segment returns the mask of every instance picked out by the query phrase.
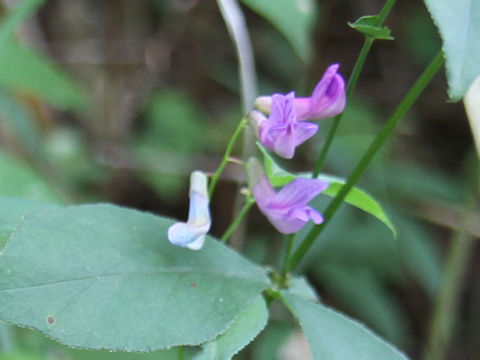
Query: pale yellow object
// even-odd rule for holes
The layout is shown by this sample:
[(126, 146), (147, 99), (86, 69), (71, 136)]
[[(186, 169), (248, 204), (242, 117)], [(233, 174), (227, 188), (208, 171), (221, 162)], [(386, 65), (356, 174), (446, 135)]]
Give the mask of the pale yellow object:
[(480, 159), (480, 75), (472, 84), (468, 90), (464, 98), (464, 105), (466, 110), (467, 116), (469, 120), (473, 135), (478, 155)]

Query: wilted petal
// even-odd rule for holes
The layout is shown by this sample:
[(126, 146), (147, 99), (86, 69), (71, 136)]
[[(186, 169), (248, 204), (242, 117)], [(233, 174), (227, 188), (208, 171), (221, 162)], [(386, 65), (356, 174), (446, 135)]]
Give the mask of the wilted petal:
[(170, 242), (174, 245), (183, 247), (187, 247), (193, 250), (199, 250), (203, 245), (205, 237), (209, 230), (211, 225), (207, 185), (208, 182), (205, 174), (199, 171), (196, 171), (191, 174), (190, 181), (190, 198), (188, 219), (186, 223), (182, 222), (178, 222), (170, 227), (167, 234)]

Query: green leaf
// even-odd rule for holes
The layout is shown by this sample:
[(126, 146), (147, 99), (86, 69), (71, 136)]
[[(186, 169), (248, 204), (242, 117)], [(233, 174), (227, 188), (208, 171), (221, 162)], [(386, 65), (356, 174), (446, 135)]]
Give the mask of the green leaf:
[(0, 23), (0, 85), (1, 85), (12, 91), (31, 92), (47, 100), (52, 104), (62, 109), (69, 109), (78, 110), (85, 106), (85, 100), (82, 93), (78, 90), (75, 84), (63, 74), (53, 67), (51, 63), (38, 55), (34, 52), (21, 46), (14, 40), (12, 34), (13, 30), (35, 12), (46, 0), (25, 0), (20, 3), (10, 10)]
[(443, 50), (446, 60), (446, 69), (449, 88), (449, 95), (451, 100), (456, 101), (460, 100), (464, 95), (469, 87), (480, 74), (480, 36), (480, 2), (477, 0), (464, 0), (460, 1), (440, 0), (424, 0), (433, 19), (439, 30), (443, 43)]
[(15, 137), (26, 150), (32, 155), (38, 155), (38, 148), (40, 137), (37, 127), (29, 111), (6, 92), (0, 90), (0, 120)]
[(312, 33), (316, 18), (317, 10), (315, 2), (312, 0), (242, 0), (244, 4), (268, 20), (285, 36), (301, 59), (306, 62), (310, 60), (312, 53)]
[(26, 164), (0, 151), (0, 195), (9, 196), (22, 197), (50, 202), (59, 203), (59, 199), (45, 181), (38, 175)]
[(2, 20), (0, 24), (0, 44), (2, 44), (7, 38), (11, 36), (14, 29), (22, 23), (35, 12), (38, 8), (44, 4), (46, 0), (23, 0), (15, 5)]
[(259, 296), (257, 300), (246, 309), (235, 321), (228, 329), (227, 331), (214, 340), (205, 345), (203, 351), (194, 358), (194, 360), (229, 360), (242, 349), (247, 345), (263, 330), (267, 323), (268, 319), (268, 311), (263, 297)]
[(312, 287), (304, 277), (293, 277), (289, 282), (289, 292), (306, 300), (317, 302), (318, 300), (318, 296), (315, 291)]
[(55, 207), (56, 205), (44, 202), (18, 198), (0, 196), (0, 252), (3, 247), (8, 238), (9, 238), (24, 216), (29, 212), (41, 210)]
[(287, 291), (282, 291), (282, 300), (285, 304), (292, 312), (299, 322), (307, 338), (312, 354), (314, 360), (370, 360), (374, 359), (391, 360), (406, 360), (407, 357), (373, 333), (361, 324), (343, 315), (320, 304), (311, 302), (292, 294)]
[(61, 109), (79, 110), (85, 107), (86, 103), (83, 94), (71, 80), (53, 66), (50, 62), (29, 49), (23, 47), (11, 39), (7, 39), (2, 43), (0, 43), (0, 85), (5, 87), (11, 91), (16, 91), (24, 93), (32, 93), (40, 97), (55, 106)]
[(166, 238), (167, 230), (174, 222), (168, 219), (141, 212), (105, 204), (59, 208), (27, 214), (10, 239), (0, 257), (0, 319), (22, 326), (36, 329), (65, 344), (79, 348), (133, 351), (151, 351), (179, 345), (197, 345), (213, 339), (225, 331), (237, 317), (270, 284), (264, 271), (214, 239), (208, 237), (202, 250), (197, 252), (171, 245)]
[[(362, 210), (372, 215), (384, 223), (392, 232), (396, 237), (396, 230), (379, 203), (369, 194), (357, 187), (353, 187), (345, 198), (345, 202)], [(265, 171), (273, 187), (277, 187), (284, 186), (297, 177), (303, 177), (308, 178), (312, 177), (309, 173), (293, 174), (286, 171), (277, 164), (268, 152), (261, 144), (257, 143), (257, 145), (264, 155), (264, 163)], [(331, 197), (335, 197), (346, 182), (346, 180), (341, 178), (325, 174), (321, 174), (316, 178), (329, 182), (329, 187), (322, 193)]]
[(388, 27), (384, 27), (378, 26), (376, 24), (378, 20), (378, 15), (371, 16), (364, 16), (356, 20), (354, 23), (348, 22), (348, 25), (352, 28), (362, 33), (366, 36), (374, 39), (393, 40), (394, 38), (390, 35), (391, 31)]
[[(384, 223), (392, 232), (396, 237), (396, 230), (379, 203), (370, 195), (366, 192), (357, 187), (353, 187), (346, 197), (344, 201), (351, 205), (356, 207), (372, 215)], [(335, 197), (347, 180), (325, 174), (319, 174), (318, 179), (327, 181), (331, 185), (322, 193), (334, 197)]]

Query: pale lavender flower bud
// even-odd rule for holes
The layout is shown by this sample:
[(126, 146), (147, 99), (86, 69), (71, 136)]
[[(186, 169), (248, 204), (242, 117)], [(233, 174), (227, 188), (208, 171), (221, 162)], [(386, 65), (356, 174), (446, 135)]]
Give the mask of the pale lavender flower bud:
[(207, 187), (208, 181), (206, 175), (200, 171), (193, 171), (190, 177), (190, 191), (189, 195), (190, 199), (188, 219), (186, 223), (180, 222), (173, 224), (168, 230), (168, 240), (174, 245), (188, 248), (194, 250), (200, 250), (204, 244), (205, 236), (210, 229), (211, 224), (211, 220), (209, 208), (209, 200)]

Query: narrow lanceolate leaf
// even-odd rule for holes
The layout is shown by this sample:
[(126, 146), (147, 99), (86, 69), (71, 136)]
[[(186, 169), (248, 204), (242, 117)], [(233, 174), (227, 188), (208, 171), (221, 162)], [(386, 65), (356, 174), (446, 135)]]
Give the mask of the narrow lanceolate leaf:
[(53, 105), (61, 109), (76, 110), (82, 109), (85, 105), (85, 99), (82, 92), (79, 89), (68, 77), (57, 69), (51, 62), (29, 49), (25, 48), (12, 39), (9, 39), (0, 45), (0, 85), (11, 91), (36, 95)]
[(348, 22), (348, 25), (352, 28), (362, 33), (366, 36), (374, 39), (393, 40), (394, 38), (390, 35), (391, 31), (388, 27), (378, 26), (376, 24), (378, 20), (378, 15), (374, 15), (372, 16), (364, 16), (358, 19), (353, 23)]
[(226, 332), (214, 340), (206, 344), (202, 352), (195, 357), (194, 360), (229, 360), (242, 349), (247, 345), (263, 330), (267, 323), (268, 319), (268, 311), (263, 297), (259, 296), (256, 301), (245, 310), (235, 321)]
[(12, 91), (27, 93), (32, 93), (41, 97), (59, 108), (77, 110), (85, 106), (85, 100), (83, 95), (73, 82), (53, 66), (50, 62), (31, 50), (23, 47), (16, 42), (13, 37), (13, 31), (17, 27), (37, 10), (46, 0), (25, 0), (16, 5), (5, 15), (0, 23), (0, 85)]
[(313, 360), (371, 360), (375, 359), (390, 360), (407, 360), (407, 357), (359, 323), (335, 311), (317, 303), (311, 302), (291, 293), (288, 291), (282, 291), (282, 300), (297, 319), (308, 341), (312, 355)]
[(306, 62), (310, 59), (312, 51), (312, 33), (316, 18), (316, 3), (312, 0), (241, 0), (250, 8), (268, 20), (285, 36), (300, 58)]
[[(395, 228), (383, 209), (379, 202), (366, 192), (358, 187), (353, 187), (345, 198), (345, 202), (362, 210), (372, 215), (384, 223), (392, 232), (396, 237), (396, 232)], [(287, 171), (280, 167), (274, 160), (265, 148), (261, 145), (257, 143), (257, 145), (264, 155), (264, 161), (265, 171), (273, 187), (277, 187), (284, 186), (298, 177), (303, 177), (310, 178), (312, 174), (306, 173), (294, 174)], [(320, 174), (317, 178), (329, 182), (329, 187), (321, 193), (331, 197), (335, 197), (346, 182), (346, 180), (335, 176), (324, 174)]]
[(215, 240), (208, 238), (202, 250), (197, 252), (171, 245), (167, 239), (167, 229), (174, 221), (146, 213), (104, 204), (50, 209), (27, 214), (9, 240), (0, 258), (0, 319), (22, 326), (34, 328), (65, 344), (79, 348), (136, 351), (148, 351), (180, 345), (192, 345), (204, 343), (222, 334), (268, 285), (268, 279), (263, 270)]
[(0, 23), (0, 44), (12, 35), (13, 30), (26, 20), (29, 17), (41, 6), (47, 1), (45, 0), (25, 0), (16, 3), (12, 9), (8, 12), (7, 16), (3, 17)]
[(21, 197), (36, 200), (58, 203), (60, 202), (58, 198), (44, 179), (25, 163), (18, 159), (12, 157), (5, 153), (0, 151), (0, 195), (5, 196)]
[(446, 66), (450, 100), (458, 101), (462, 98), (470, 85), (480, 74), (480, 1), (476, 0), (460, 0), (456, 1), (446, 0), (424, 0), (430, 12), (434, 21), (438, 28), (443, 42), (443, 49), (446, 59)]

